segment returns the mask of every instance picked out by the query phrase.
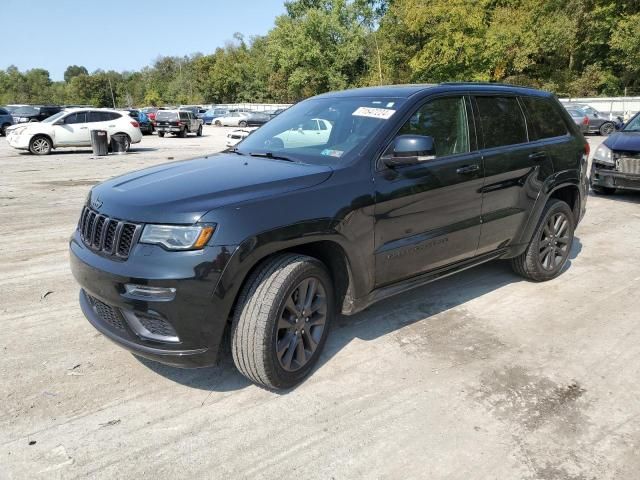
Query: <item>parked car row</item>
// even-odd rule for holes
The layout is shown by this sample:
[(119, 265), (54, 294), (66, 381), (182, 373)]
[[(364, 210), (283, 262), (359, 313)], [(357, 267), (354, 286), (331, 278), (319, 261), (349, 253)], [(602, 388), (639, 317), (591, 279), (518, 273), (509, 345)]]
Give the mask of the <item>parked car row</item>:
[(579, 126), (584, 134), (598, 134), (604, 136), (610, 135), (621, 128), (623, 124), (622, 118), (619, 117), (612, 119), (606, 114), (600, 112), (587, 104), (571, 103), (565, 103), (564, 106), (569, 113)]

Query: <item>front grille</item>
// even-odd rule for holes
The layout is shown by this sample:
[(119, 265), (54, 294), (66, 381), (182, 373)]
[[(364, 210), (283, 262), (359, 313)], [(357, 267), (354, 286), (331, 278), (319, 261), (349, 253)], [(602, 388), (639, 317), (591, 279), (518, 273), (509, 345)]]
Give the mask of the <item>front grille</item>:
[(130, 251), (136, 240), (142, 225), (111, 218), (94, 211), (87, 207), (84, 207), (79, 222), (78, 227), (83, 243), (93, 250), (109, 255), (118, 257), (124, 259), (128, 258)]
[(86, 295), (93, 309), (101, 321), (119, 330), (125, 330), (125, 321), (119, 310), (104, 303), (87, 293)]
[(161, 317), (136, 313), (136, 315), (141, 324), (150, 332), (155, 335), (166, 337), (177, 337), (176, 331), (171, 324)]
[(640, 175), (640, 158), (634, 157), (625, 156), (621, 156), (617, 162), (617, 167), (618, 171), (622, 173), (629, 174)]

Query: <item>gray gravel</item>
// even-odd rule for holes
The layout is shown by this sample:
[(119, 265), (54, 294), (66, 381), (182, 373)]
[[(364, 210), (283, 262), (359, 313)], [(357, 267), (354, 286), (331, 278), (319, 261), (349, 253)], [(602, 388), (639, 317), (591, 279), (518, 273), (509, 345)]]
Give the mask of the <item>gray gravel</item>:
[[(159, 478), (456, 479), (634, 479), (640, 473), (640, 294), (640, 195), (622, 194), (612, 197), (590, 197), (586, 218), (578, 229), (569, 267), (559, 279), (543, 284), (528, 283), (513, 275), (505, 263), (492, 263), (382, 302), (353, 317), (341, 317), (336, 323), (319, 366), (306, 382), (288, 393), (271, 393), (248, 383), (226, 359), (218, 368), (180, 370), (137, 359), (99, 335), (83, 317), (77, 303), (78, 288), (68, 268), (67, 242), (90, 186), (111, 176), (174, 159), (183, 159), (222, 149), (225, 131), (207, 126), (204, 138), (147, 138), (128, 155), (93, 158), (88, 150), (64, 151), (43, 158), (15, 152), (0, 137), (0, 252), (2, 268), (0, 306), (0, 478)], [(593, 147), (602, 139), (590, 138)]]

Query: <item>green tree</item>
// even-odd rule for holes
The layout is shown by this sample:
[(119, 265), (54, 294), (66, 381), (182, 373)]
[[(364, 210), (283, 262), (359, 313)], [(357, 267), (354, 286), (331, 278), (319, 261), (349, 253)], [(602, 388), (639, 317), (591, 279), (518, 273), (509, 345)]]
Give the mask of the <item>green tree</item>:
[(83, 66), (71, 65), (67, 67), (64, 73), (64, 80), (68, 83), (73, 78), (79, 75), (88, 75), (87, 69)]

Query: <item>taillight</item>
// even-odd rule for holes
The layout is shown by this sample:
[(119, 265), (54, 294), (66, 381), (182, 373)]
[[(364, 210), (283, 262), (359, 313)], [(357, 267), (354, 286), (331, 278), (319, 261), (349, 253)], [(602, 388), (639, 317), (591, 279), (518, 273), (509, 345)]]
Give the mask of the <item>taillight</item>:
[(131, 125), (135, 128), (139, 128), (139, 123), (136, 121), (130, 121)]
[(588, 116), (585, 116), (582, 123), (584, 124), (582, 125), (589, 125), (589, 120)]
[(590, 154), (590, 145), (587, 141), (584, 146), (585, 154), (586, 157), (588, 158)]
[(183, 124), (183, 122), (179, 121), (177, 123), (178, 126), (182, 126)]

